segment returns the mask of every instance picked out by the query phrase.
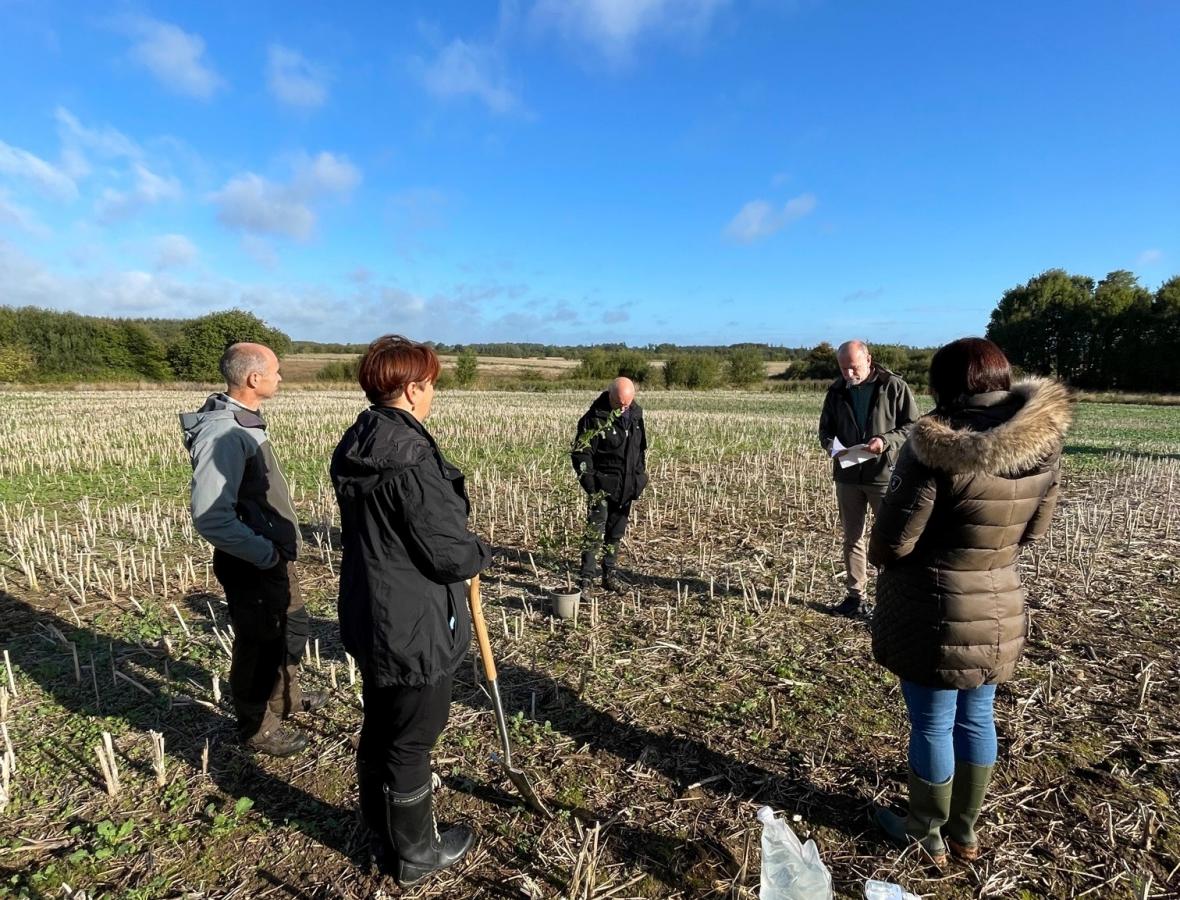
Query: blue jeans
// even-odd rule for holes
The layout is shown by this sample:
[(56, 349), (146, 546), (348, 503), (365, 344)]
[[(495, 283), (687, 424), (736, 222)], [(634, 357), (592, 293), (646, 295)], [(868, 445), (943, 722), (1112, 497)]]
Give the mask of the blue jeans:
[(910, 720), (909, 763), (914, 774), (931, 783), (942, 783), (953, 777), (956, 760), (978, 766), (993, 765), (997, 755), (997, 742), (993, 710), (996, 685), (985, 685), (969, 690), (927, 688), (902, 680), (901, 687)]

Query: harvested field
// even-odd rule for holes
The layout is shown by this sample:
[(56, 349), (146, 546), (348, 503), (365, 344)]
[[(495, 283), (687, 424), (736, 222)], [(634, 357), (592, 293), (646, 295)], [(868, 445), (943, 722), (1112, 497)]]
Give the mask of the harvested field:
[(867, 628), (823, 612), (842, 593), (835, 508), (827, 466), (813, 439), (820, 394), (646, 393), (651, 487), (637, 506), (621, 559), (632, 592), (584, 600), (576, 624), (550, 618), (544, 592), (574, 559), (583, 506), (564, 451), (590, 393), (440, 393), (430, 425), (443, 448), (467, 472), (475, 528), (499, 550), (483, 588), (516, 753), (558, 815), (547, 823), (523, 809), (487, 754), (496, 747), (493, 717), (473, 667), (461, 671), (450, 724), (435, 755), (440, 816), (474, 821), (481, 838), (468, 863), (405, 891), (369, 873), (355, 803), (352, 741), (360, 723), (359, 691), (333, 625), (339, 526), (325, 468), (332, 446), (359, 409), (357, 392), (304, 391), (281, 394), (267, 407), (277, 452), (293, 484), (306, 539), (300, 577), (314, 617), (306, 680), (335, 692), (328, 714), (309, 722), (312, 747), (291, 761), (255, 757), (237, 747), (226, 701), (228, 621), (205, 546), (187, 520), (188, 466), (175, 413), (201, 404), (199, 393), (0, 393), (0, 646), (12, 662), (0, 675), (3, 771), (0, 819), (0, 897), (250, 897), (755, 898), (758, 890), (759, 830), (753, 814), (763, 802), (796, 817), (795, 830), (817, 840), (841, 898), (860, 897), (865, 877), (893, 879), (926, 898), (1016, 897), (1177, 898), (1180, 870), (1180, 611), (1180, 409), (1083, 403), (1069, 443), (1062, 502), (1049, 539), (1023, 558), (1033, 615), (1031, 642), (1017, 678), (998, 692), (1001, 759), (983, 822), (987, 850), (977, 863), (932, 874), (913, 855), (886, 846), (868, 821), (870, 803), (903, 798), (906, 725), (897, 683), (871, 661)]
[[(580, 360), (557, 357), (518, 358), (481, 356), (477, 362), (482, 373), (495, 376), (519, 375), (525, 373), (544, 378), (557, 378), (562, 374), (577, 368)], [(285, 380), (293, 382), (314, 381), (318, 372), (330, 362), (357, 359), (356, 354), (341, 354), (322, 353), (318, 354), (293, 354), (283, 358), (282, 369)], [(444, 368), (454, 368), (457, 357), (453, 355), (442, 355), (441, 360)]]

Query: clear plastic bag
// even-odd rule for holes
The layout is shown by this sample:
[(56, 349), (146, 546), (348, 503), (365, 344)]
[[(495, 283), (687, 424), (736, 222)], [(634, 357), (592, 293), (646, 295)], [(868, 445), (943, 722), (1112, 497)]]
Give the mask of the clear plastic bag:
[(762, 826), (762, 860), (759, 900), (830, 900), (833, 896), (830, 872), (822, 862), (813, 840), (801, 843), (785, 819), (777, 818), (769, 807), (763, 806), (756, 815)]
[(921, 900), (918, 896), (905, 891), (899, 884), (870, 879), (865, 882), (865, 900)]

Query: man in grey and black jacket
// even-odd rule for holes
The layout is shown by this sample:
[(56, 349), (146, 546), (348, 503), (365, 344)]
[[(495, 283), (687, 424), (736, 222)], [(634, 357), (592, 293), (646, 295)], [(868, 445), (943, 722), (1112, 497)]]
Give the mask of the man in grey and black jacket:
[(219, 363), (228, 390), (210, 396), (200, 410), (179, 416), (192, 463), (191, 510), (195, 529), (214, 547), (213, 570), (224, 591), (234, 629), (230, 681), (240, 736), (249, 749), (278, 756), (292, 755), (307, 746), (306, 734), (281, 724), (292, 713), (309, 712), (324, 705), (327, 695), (301, 691), (298, 667), (309, 632), (309, 618), (299, 587), (295, 565), (301, 544), (298, 523), (287, 483), (277, 463), (260, 412), (260, 403), (274, 396), (281, 381), (278, 359), (270, 349), (260, 344), (240, 343), (228, 347)]
[(833, 455), (832, 465), (843, 538), (843, 562), (845, 567), (847, 592), (844, 600), (832, 610), (840, 615), (853, 616), (859, 613), (867, 579), (865, 528), (868, 509), (875, 514), (887, 489), (898, 454), (919, 414), (912, 392), (903, 379), (881, 366), (874, 364), (868, 347), (863, 341), (853, 340), (841, 344), (836, 353), (841, 374), (828, 388), (821, 414), (818, 433), (820, 443), (831, 455), (835, 439), (845, 448), (861, 446), (875, 456), (855, 465), (841, 466), (844, 449)]

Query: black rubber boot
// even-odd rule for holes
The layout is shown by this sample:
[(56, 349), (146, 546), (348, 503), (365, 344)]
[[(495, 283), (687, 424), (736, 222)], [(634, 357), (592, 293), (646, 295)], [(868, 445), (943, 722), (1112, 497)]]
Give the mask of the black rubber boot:
[(454, 826), (439, 834), (433, 814), (432, 799), (432, 784), (428, 781), (419, 789), (409, 793), (393, 792), (388, 785), (384, 785), (387, 828), (391, 843), (397, 855), (395, 875), (400, 886), (404, 886), (414, 883), (431, 872), (447, 868), (459, 861), (474, 844), (474, 834), (471, 828), (463, 825)]

